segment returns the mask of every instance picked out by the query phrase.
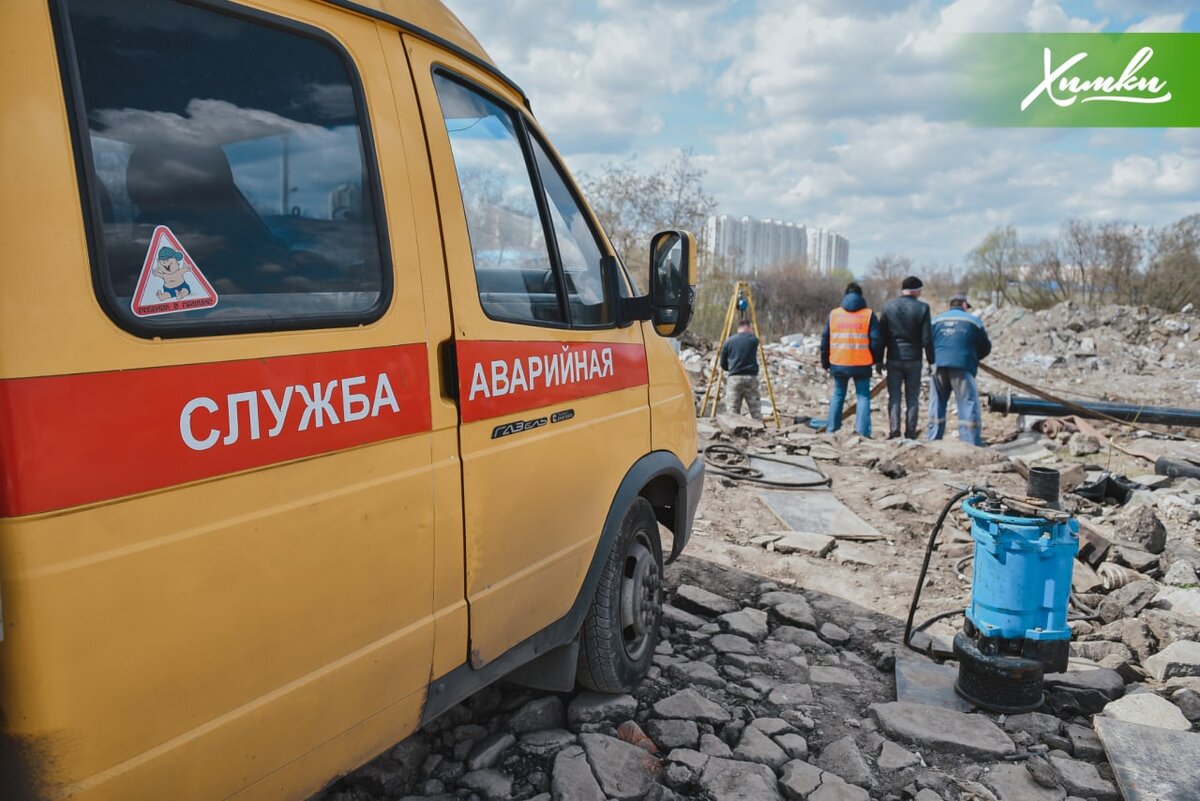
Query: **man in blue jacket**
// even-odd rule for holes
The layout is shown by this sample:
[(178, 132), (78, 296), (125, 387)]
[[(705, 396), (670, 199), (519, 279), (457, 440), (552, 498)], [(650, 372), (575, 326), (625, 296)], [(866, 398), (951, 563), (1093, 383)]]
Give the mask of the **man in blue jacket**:
[(849, 381), (854, 380), (857, 399), (855, 430), (864, 437), (871, 438), (870, 401), (870, 382), (872, 366), (881, 364), (883, 340), (878, 319), (865, 302), (862, 289), (857, 283), (852, 282), (847, 286), (845, 295), (839, 307), (831, 311), (822, 335), (821, 346), (821, 366), (830, 372), (835, 382), (826, 428), (829, 433), (839, 430)]
[(952, 392), (956, 400), (960, 440), (978, 446), (983, 446), (981, 408), (976, 380), (979, 362), (991, 352), (991, 343), (983, 323), (968, 311), (971, 307), (965, 295), (951, 297), (949, 310), (933, 319), (935, 361), (931, 383), (931, 399), (927, 437), (930, 441), (943, 439), (946, 426), (946, 413), (949, 398)]

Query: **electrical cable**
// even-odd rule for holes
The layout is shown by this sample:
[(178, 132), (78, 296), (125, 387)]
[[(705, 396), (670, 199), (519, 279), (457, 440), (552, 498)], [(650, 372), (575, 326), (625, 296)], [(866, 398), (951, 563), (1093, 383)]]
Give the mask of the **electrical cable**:
[[(805, 489), (831, 486), (833, 479), (816, 468), (798, 464), (784, 459), (758, 454), (750, 454), (745, 450), (737, 446), (724, 443), (713, 443), (704, 448), (703, 455), (710, 474), (717, 475), (740, 481), (746, 481), (772, 487), (790, 489)], [(818, 475), (820, 479), (807, 481), (784, 481), (765, 478), (762, 471), (751, 467), (750, 458), (782, 464)]]
[[(922, 565), (906, 620), (903, 643), (906, 647), (919, 653), (923, 652), (911, 644), (911, 637), (914, 632), (913, 623), (934, 548), (945, 521), (952, 508), (961, 500), (971, 493), (972, 489), (968, 488), (956, 492), (944, 506), (933, 527), (927, 544)], [(923, 622), (915, 631), (920, 631), (938, 620), (962, 613), (962, 610), (952, 610), (941, 614)]]

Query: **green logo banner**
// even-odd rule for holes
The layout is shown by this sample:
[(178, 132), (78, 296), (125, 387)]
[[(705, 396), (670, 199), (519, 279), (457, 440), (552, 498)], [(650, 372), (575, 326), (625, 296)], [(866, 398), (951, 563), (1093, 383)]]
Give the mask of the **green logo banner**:
[(970, 124), (982, 126), (1020, 127), (1200, 127), (1200, 33), (1158, 34), (1125, 33), (1121, 34), (967, 34), (958, 41), (954, 53), (958, 79), (954, 96)]

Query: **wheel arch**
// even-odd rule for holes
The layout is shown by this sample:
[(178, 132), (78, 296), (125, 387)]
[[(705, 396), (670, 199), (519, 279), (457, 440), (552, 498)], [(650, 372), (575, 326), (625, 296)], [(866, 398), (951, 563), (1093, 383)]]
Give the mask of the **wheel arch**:
[(585, 577), (575, 600), (566, 614), (480, 668), (473, 668), (468, 662), (430, 683), (422, 716), (422, 724), (427, 723), (480, 689), (502, 678), (547, 690), (566, 690), (573, 686), (577, 637), (595, 593), (607, 554), (616, 538), (625, 511), (636, 498), (643, 497), (651, 504), (657, 519), (674, 532), (672, 549), (665, 561), (669, 562), (679, 555), (688, 540), (703, 481), (703, 461), (699, 458), (688, 468), (670, 451), (653, 451), (640, 458), (626, 473), (613, 497)]

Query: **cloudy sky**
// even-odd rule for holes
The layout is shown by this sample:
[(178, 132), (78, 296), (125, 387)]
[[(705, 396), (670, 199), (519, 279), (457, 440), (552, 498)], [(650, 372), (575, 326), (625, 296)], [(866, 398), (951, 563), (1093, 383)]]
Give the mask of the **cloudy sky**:
[(1013, 224), (1030, 237), (1052, 233), (1065, 217), (1109, 218), (1156, 226), (1200, 210), (1200, 130), (1021, 130), (965, 128), (946, 115), (943, 97), (948, 68), (943, 55), (952, 35), (962, 32), (1200, 31), (1197, 0), (664, 0), (444, 0), (472, 30), (499, 65), (528, 92), (535, 113), (575, 172), (634, 156), (645, 165), (659, 164), (682, 148), (693, 148), (707, 172), (706, 184), (724, 213), (790, 220), (837, 230), (850, 238), (851, 270), (862, 271), (874, 256), (897, 252), (928, 264), (954, 264), (995, 225)]

